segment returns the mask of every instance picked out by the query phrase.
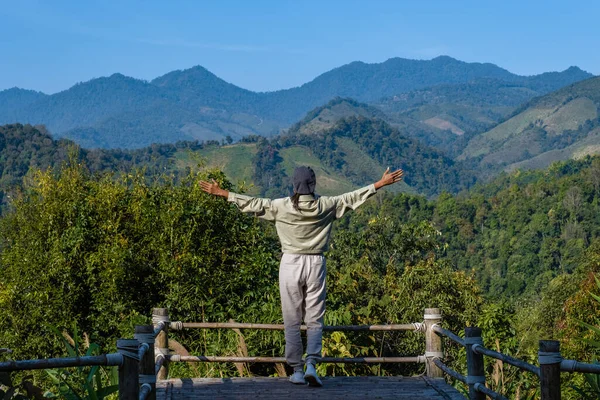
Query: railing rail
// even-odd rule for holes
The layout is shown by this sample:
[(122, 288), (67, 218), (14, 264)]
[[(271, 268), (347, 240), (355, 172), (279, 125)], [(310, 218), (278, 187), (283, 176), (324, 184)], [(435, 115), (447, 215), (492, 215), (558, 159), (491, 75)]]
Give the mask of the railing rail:
[(440, 358), (435, 358), (433, 361), (436, 365), (437, 366), (448, 375), (461, 382), (465, 384), (467, 383), (466, 377), (458, 372), (451, 369), (451, 368), (444, 364)]
[(540, 375), (540, 368), (521, 360), (512, 357), (486, 348), (479, 344), (475, 344), (472, 348), (473, 352), (491, 357), (500, 360), (518, 368), (532, 373), (539, 377)]
[(589, 373), (600, 374), (600, 364), (592, 364), (580, 362), (573, 360), (562, 360), (560, 363), (560, 370), (563, 372), (574, 372)]
[(507, 398), (496, 392), (486, 387), (485, 384), (477, 383), (474, 384), (474, 389), (479, 393), (481, 393), (495, 400), (508, 400)]
[[(244, 357), (222, 356), (191, 356), (171, 355), (167, 357), (169, 362), (204, 362), (227, 363), (286, 363), (285, 357)], [(323, 357), (316, 359), (321, 363), (405, 363), (426, 363), (426, 356), (409, 356), (407, 357), (356, 357), (352, 358), (330, 357)]]
[(122, 355), (118, 353), (93, 356), (88, 356), (64, 358), (38, 359), (17, 361), (0, 362), (0, 372), (11, 372), (21, 370), (27, 370), (48, 369), (74, 367), (89, 366), (120, 366), (122, 363)]
[[(266, 324), (230, 322), (226, 323), (208, 322), (188, 322), (174, 321), (169, 323), (169, 328), (173, 330), (192, 329), (196, 328), (201, 329), (247, 329), (270, 330), (284, 330), (284, 324)], [(423, 332), (425, 328), (424, 323), (412, 323), (410, 324), (369, 325), (354, 325), (324, 326), (322, 331), (418, 331)], [(299, 327), (303, 331), (307, 330), (306, 324)]]
[(438, 325), (436, 325), (431, 329), (437, 334), (441, 336), (449, 338), (449, 339), (458, 344), (464, 347), (465, 345), (464, 340), (452, 332), (443, 328)]

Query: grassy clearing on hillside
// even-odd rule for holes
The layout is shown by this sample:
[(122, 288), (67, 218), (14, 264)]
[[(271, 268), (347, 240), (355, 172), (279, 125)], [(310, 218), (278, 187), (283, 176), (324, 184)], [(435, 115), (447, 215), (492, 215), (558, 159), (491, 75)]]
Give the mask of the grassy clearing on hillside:
[(543, 129), (551, 136), (561, 135), (565, 130), (575, 130), (587, 120), (592, 120), (598, 117), (596, 104), (590, 98), (580, 97), (561, 105), (553, 106), (548, 104), (540, 105), (528, 109), (498, 125), (489, 131), (475, 137), (471, 140), (463, 152), (457, 159), (463, 160), (502, 151), (510, 156), (499, 155), (486, 158), (484, 162), (497, 162), (493, 160), (504, 160), (510, 162), (514, 151), (521, 152), (526, 149), (535, 154), (528, 146), (530, 139), (526, 135), (535, 133), (530, 131), (538, 127)]
[(593, 101), (587, 98), (577, 98), (558, 109), (544, 120), (544, 128), (548, 133), (559, 134), (566, 130), (575, 130), (588, 119), (593, 121), (597, 116), (597, 106)]
[(437, 128), (441, 130), (449, 130), (453, 133), (457, 135), (463, 135), (464, 131), (454, 124), (448, 120), (437, 116), (434, 117), (430, 118), (423, 121), (427, 125)]
[[(204, 161), (207, 167), (215, 167), (221, 169), (233, 183), (245, 182), (246, 186), (252, 183), (252, 179), (254, 170), (252, 159), (257, 152), (255, 144), (239, 144), (217, 147), (211, 147), (203, 149), (197, 152), (184, 151), (180, 151), (175, 154), (177, 165), (180, 168), (195, 166)], [(259, 194), (259, 188), (253, 186), (248, 189), (248, 194)]]
[(517, 135), (527, 128), (533, 121), (546, 118), (554, 109), (536, 109), (528, 110), (502, 123), (491, 130), (475, 137), (471, 140), (461, 155), (456, 159), (461, 160), (477, 157), (481, 155), (485, 155), (493, 151), (494, 147), (509, 139), (512, 135)]
[(509, 166), (504, 169), (509, 172), (519, 169), (539, 169), (546, 168), (555, 161), (564, 161), (570, 159), (581, 159), (588, 155), (600, 154), (600, 129), (595, 129), (589, 133), (587, 137), (563, 149), (551, 150), (538, 155), (536, 157), (509, 165)]
[[(359, 179), (365, 181), (370, 181), (374, 182), (380, 179), (384, 171), (388, 167), (382, 165), (370, 157), (363, 151), (351, 140), (347, 138), (337, 138), (336, 142), (345, 154), (344, 158), (347, 164), (344, 166), (346, 175), (355, 176)], [(417, 192), (403, 181), (398, 184), (391, 186), (385, 189), (393, 192), (401, 192), (415, 194)], [(390, 169), (396, 169), (398, 166), (389, 165)]]

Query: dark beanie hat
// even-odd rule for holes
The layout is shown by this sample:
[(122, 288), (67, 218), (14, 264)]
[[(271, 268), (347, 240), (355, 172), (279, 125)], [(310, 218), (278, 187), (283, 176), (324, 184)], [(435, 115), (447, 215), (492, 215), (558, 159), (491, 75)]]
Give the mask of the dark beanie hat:
[(293, 183), (294, 193), (297, 193), (301, 195), (312, 194), (314, 193), (316, 183), (316, 179), (314, 171), (310, 167), (303, 166), (295, 168), (293, 179)]

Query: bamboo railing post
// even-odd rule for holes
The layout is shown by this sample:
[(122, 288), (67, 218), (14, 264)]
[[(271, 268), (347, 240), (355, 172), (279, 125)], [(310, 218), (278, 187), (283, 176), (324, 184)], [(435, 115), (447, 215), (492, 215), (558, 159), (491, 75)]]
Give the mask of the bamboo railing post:
[(475, 384), (478, 383), (485, 385), (485, 375), (483, 354), (475, 353), (471, 348), (476, 344), (483, 345), (483, 341), (481, 335), (481, 329), (477, 327), (467, 327), (465, 330), (465, 336), (464, 340), (465, 344), (467, 359), (467, 368), (468, 374), (466, 378), (469, 389), (469, 400), (486, 400), (486, 395), (483, 393), (475, 390)]
[(562, 358), (560, 354), (560, 342), (556, 341), (539, 340), (539, 353), (538, 353), (540, 368), (540, 378), (541, 400), (561, 400), (561, 376), (560, 378), (561, 368), (560, 366)]
[(433, 362), (434, 358), (443, 358), (442, 338), (433, 331), (433, 326), (441, 323), (442, 318), (441, 313), (439, 308), (426, 308), (424, 312), (425, 336), (425, 340), (426, 344), (425, 348), (426, 366), (427, 376), (430, 378), (443, 378), (445, 373)]
[(123, 360), (122, 364), (119, 368), (119, 400), (138, 400), (139, 394), (139, 362), (137, 357), (138, 351), (138, 341), (135, 339), (117, 339), (117, 351), (123, 356)]
[(155, 343), (155, 351), (157, 355), (160, 354), (165, 358), (163, 363), (157, 375), (157, 379), (167, 379), (168, 373), (168, 345), (169, 315), (167, 308), (153, 308), (152, 321), (155, 329), (160, 322), (165, 322), (165, 328), (157, 335)]
[(156, 400), (156, 385), (155, 362), (155, 350), (154, 352), (155, 339), (153, 334), (154, 330), (153, 325), (145, 325), (141, 326), (136, 326), (135, 331), (134, 338), (137, 339), (140, 345), (145, 344), (149, 346), (143, 359), (140, 360), (139, 378), (140, 384), (149, 384), (151, 389), (146, 398), (148, 400)]

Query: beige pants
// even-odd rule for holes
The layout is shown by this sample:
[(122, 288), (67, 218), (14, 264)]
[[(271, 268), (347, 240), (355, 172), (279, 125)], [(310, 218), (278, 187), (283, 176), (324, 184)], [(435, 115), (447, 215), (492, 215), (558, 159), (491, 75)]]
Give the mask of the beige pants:
[(280, 265), (279, 276), (279, 282), (286, 341), (285, 354), (287, 363), (296, 370), (301, 369), (303, 365), (302, 356), (304, 352), (301, 337), (300, 328), (303, 318), (307, 326), (307, 362), (311, 362), (311, 359), (321, 357), (323, 321), (325, 310), (326, 286), (326, 268), (324, 255), (283, 254)]

